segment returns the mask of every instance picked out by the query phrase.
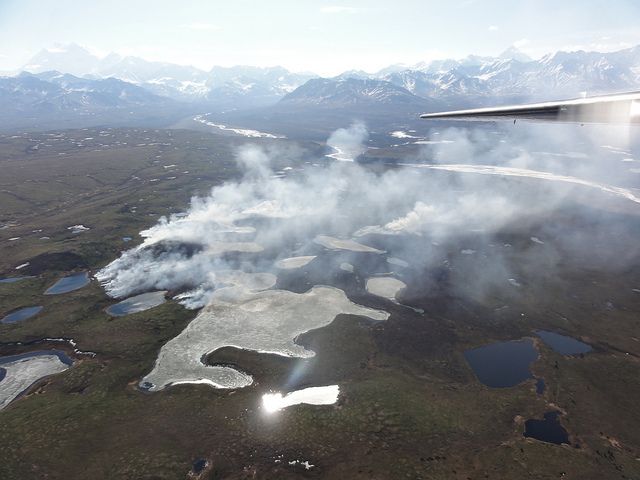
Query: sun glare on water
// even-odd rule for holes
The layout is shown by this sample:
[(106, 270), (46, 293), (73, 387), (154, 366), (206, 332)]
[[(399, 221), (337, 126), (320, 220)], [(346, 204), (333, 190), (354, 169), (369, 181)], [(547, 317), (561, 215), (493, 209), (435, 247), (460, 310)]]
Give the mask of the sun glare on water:
[(336, 403), (339, 393), (339, 385), (331, 385), (320, 387), (312, 387), (288, 393), (283, 396), (280, 392), (264, 394), (262, 397), (262, 406), (266, 413), (271, 414), (290, 406), (299, 404), (324, 405), (330, 405)]

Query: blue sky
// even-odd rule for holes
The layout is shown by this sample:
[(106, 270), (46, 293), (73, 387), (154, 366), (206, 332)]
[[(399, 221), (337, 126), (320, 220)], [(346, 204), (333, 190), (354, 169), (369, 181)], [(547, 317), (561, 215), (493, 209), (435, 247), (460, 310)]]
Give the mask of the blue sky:
[(318, 0), (224, 0), (195, 1), (137, 0), (82, 1), (74, 0), (0, 0), (0, 70), (16, 69), (40, 49), (75, 42), (102, 56), (112, 51), (209, 69), (214, 65), (249, 64), (263, 66), (279, 64), (294, 70), (331, 74), (354, 68), (372, 71), (393, 63), (413, 63), (448, 57), (458, 58), (470, 54), (495, 55), (514, 44), (535, 58), (559, 49), (616, 50), (640, 43), (640, 2), (636, 0), (560, 0), (461, 0), (457, 1), (403, 0), (350, 0), (333, 2)]

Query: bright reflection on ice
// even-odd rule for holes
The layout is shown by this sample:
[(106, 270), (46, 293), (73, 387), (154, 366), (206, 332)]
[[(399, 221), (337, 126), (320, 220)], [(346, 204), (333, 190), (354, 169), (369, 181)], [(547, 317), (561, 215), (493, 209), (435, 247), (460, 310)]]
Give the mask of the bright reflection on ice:
[(300, 268), (305, 266), (317, 257), (315, 256), (299, 256), (297, 257), (293, 257), (282, 259), (275, 263), (277, 268), (286, 270), (291, 269), (295, 269)]
[(344, 262), (340, 264), (339, 268), (344, 271), (351, 273), (355, 272), (354, 271), (354, 267), (352, 264), (345, 262)]
[(375, 248), (347, 239), (341, 239), (325, 235), (319, 235), (315, 237), (314, 242), (326, 248), (334, 250), (346, 250), (355, 252), (376, 253), (384, 253), (384, 252)]
[(640, 118), (640, 101), (636, 100), (635, 100), (631, 102), (630, 110), (629, 114), (630, 114), (631, 119), (636, 120), (634, 119)]
[(271, 393), (262, 395), (262, 403), (264, 410), (268, 413), (273, 413), (290, 406), (299, 404), (324, 405), (336, 404), (339, 393), (339, 385), (329, 385), (331, 386), (313, 387), (307, 388), (289, 393), (283, 396), (281, 393)]
[(440, 164), (436, 165), (428, 164), (402, 164), (400, 165), (437, 170), (442, 170), (463, 173), (473, 173), (487, 175), (492, 175), (516, 177), (525, 177), (560, 182), (584, 186), (597, 189), (632, 201), (636, 203), (640, 203), (640, 197), (636, 196), (632, 191), (624, 188), (609, 185), (601, 184), (591, 181), (573, 177), (560, 175), (548, 172), (538, 171), (521, 168), (494, 166), (494, 165)]
[(0, 382), (0, 409), (5, 407), (18, 396), (36, 382), (42, 378), (51, 375), (63, 372), (69, 368), (71, 361), (64, 357), (63, 358), (70, 363), (65, 363), (57, 353), (53, 352), (41, 351), (7, 357), (0, 357), (0, 367), (6, 371), (5, 377)]
[(409, 263), (401, 259), (393, 257), (389, 257), (388, 259), (387, 257), (387, 263), (405, 268), (409, 267)]
[(227, 131), (239, 135), (252, 138), (270, 138), (274, 139), (281, 138), (285, 138), (284, 136), (268, 133), (250, 129), (233, 128), (223, 124), (218, 124), (211, 122), (206, 119), (207, 113), (202, 115), (198, 115), (192, 119), (202, 124), (216, 128), (223, 131)]
[(399, 292), (406, 287), (405, 283), (392, 277), (373, 277), (366, 280), (366, 289), (368, 293), (393, 300), (394, 300)]

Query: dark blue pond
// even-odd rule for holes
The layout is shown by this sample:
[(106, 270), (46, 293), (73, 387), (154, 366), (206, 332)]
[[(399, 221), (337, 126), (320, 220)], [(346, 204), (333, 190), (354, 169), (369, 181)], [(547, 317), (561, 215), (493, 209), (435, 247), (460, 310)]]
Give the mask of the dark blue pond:
[(0, 322), (5, 324), (9, 324), (19, 322), (30, 318), (40, 312), (44, 308), (41, 306), (33, 306), (19, 309), (12, 312), (5, 316)]
[(60, 360), (62, 362), (70, 366), (73, 364), (73, 360), (64, 352), (59, 350), (39, 350), (15, 355), (0, 357), (0, 365), (23, 359), (37, 356), (50, 355), (56, 355)]
[(544, 414), (544, 420), (530, 419), (525, 422), (525, 429), (524, 436), (536, 439), (544, 442), (556, 444), (569, 444), (568, 432), (560, 424), (558, 412), (552, 411)]
[(465, 351), (464, 356), (481, 382), (489, 387), (496, 388), (512, 387), (528, 379), (533, 378), (530, 369), (531, 363), (537, 359), (538, 354), (531, 339), (525, 339), (516, 341), (500, 342)]
[(198, 475), (203, 472), (207, 465), (207, 460), (202, 458), (199, 458), (194, 461), (192, 465), (192, 470), (194, 474)]
[(77, 290), (87, 285), (90, 281), (87, 272), (80, 272), (62, 278), (44, 292), (47, 295), (62, 294)]
[(538, 395), (542, 395), (544, 392), (546, 387), (544, 379), (540, 378), (538, 378), (536, 382), (536, 392)]
[(8, 284), (13, 283), (27, 279), (34, 278), (33, 276), (19, 276), (17, 277), (9, 277), (0, 279), (0, 284)]
[(591, 351), (592, 347), (571, 337), (548, 331), (544, 331), (540, 330), (535, 333), (542, 339), (542, 341), (556, 352), (562, 355), (577, 355), (586, 353)]

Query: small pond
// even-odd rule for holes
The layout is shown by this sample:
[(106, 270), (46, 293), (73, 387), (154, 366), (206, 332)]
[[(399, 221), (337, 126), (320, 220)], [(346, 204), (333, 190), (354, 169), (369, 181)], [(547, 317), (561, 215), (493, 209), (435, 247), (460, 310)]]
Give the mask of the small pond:
[(558, 334), (553, 332), (540, 330), (536, 332), (536, 335), (540, 337), (545, 344), (561, 355), (577, 355), (587, 353), (593, 350), (591, 346), (568, 336)]
[(147, 310), (162, 304), (166, 301), (165, 297), (166, 291), (157, 291), (155, 292), (150, 292), (134, 296), (126, 299), (107, 308), (106, 311), (110, 316), (122, 316)]
[(555, 411), (544, 413), (544, 420), (534, 419), (530, 419), (525, 422), (525, 429), (524, 436), (536, 439), (544, 442), (556, 444), (569, 444), (568, 432), (561, 426), (559, 419), (559, 413)]
[(523, 339), (515, 341), (499, 342), (465, 351), (464, 356), (480, 381), (489, 387), (496, 388), (512, 387), (528, 379), (533, 378), (529, 367), (538, 357), (538, 353), (531, 339)]
[(0, 279), (0, 284), (9, 284), (18, 282), (26, 279), (35, 278), (32, 276), (18, 276), (16, 277), (9, 277)]
[(202, 473), (207, 466), (208, 463), (206, 459), (202, 458), (197, 458), (192, 464), (192, 471), (194, 475), (198, 475)]
[(64, 277), (60, 279), (53, 285), (45, 291), (45, 295), (49, 295), (62, 294), (77, 290), (89, 284), (89, 279), (88, 272), (79, 272)]
[(34, 316), (40, 312), (44, 308), (41, 306), (33, 306), (31, 307), (27, 307), (21, 308), (10, 313), (0, 320), (0, 323), (9, 324), (19, 322), (25, 320)]

